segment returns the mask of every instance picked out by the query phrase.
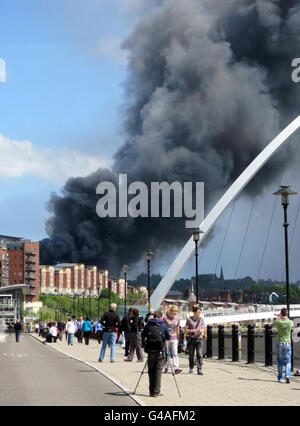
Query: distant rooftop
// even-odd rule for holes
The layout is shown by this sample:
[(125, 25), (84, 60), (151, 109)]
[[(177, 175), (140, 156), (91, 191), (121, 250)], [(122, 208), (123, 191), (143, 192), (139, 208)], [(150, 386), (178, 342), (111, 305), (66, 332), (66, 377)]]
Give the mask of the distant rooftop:
[(59, 263), (57, 264), (51, 266), (53, 266), (62, 268), (67, 267), (73, 267), (79, 264), (77, 263)]
[(4, 235), (0, 235), (0, 240), (12, 241), (13, 240), (17, 240), (19, 241), (24, 239), (20, 237), (18, 237)]

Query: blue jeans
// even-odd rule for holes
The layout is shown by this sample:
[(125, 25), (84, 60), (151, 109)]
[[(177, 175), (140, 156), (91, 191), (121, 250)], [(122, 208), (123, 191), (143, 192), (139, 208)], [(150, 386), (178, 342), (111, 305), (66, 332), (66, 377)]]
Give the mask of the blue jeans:
[(74, 333), (68, 333), (68, 345), (73, 345)]
[(21, 331), (19, 330), (18, 330), (15, 332), (16, 336), (16, 342), (19, 342), (20, 340)]
[(290, 378), (291, 376), (291, 354), (292, 350), (291, 348), (291, 344), (287, 345), (283, 345), (277, 344), (277, 356), (278, 376), (278, 380), (282, 380), (283, 378), (283, 360), (285, 363), (285, 378)]
[(110, 361), (114, 361), (114, 357), (116, 340), (116, 332), (104, 332), (103, 335), (103, 340), (99, 358), (100, 362), (101, 361), (104, 359), (106, 347), (109, 342), (110, 346)]

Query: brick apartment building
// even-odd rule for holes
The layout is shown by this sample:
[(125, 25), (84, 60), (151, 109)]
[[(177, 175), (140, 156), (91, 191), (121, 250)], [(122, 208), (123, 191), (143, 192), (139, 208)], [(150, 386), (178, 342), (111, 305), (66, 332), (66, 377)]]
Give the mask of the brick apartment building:
[(61, 263), (53, 266), (45, 265), (40, 266), (40, 281), (41, 285), (40, 290), (41, 294), (53, 294), (70, 296), (77, 295), (82, 295), (84, 291), (87, 296), (97, 297), (104, 288), (109, 288), (121, 298), (125, 298), (125, 280), (121, 278), (115, 279), (108, 277), (108, 270), (98, 270), (96, 266), (88, 266), (83, 264), (69, 263)]
[(39, 289), (40, 285), (39, 262), (39, 242), (34, 242), (17, 237), (8, 236), (4, 235), (0, 235), (0, 287), (5, 287), (22, 286), (26, 285), (26, 291), (23, 291), (22, 300), (25, 308), (37, 306), (39, 305)]
[(9, 258), (8, 251), (5, 245), (1, 246), (0, 247), (0, 287), (5, 287), (9, 285)]

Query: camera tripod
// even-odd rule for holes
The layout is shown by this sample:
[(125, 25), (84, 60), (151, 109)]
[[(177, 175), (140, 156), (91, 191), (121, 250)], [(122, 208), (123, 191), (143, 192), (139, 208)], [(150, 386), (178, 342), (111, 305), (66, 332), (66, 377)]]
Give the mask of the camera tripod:
[[(167, 362), (166, 367), (170, 369), (172, 373), (179, 396), (181, 399), (181, 396), (177, 382), (175, 378), (175, 374), (174, 369), (170, 361), (170, 357), (165, 353), (165, 355), (167, 358)], [(144, 373), (145, 369), (148, 364), (148, 357), (147, 359), (144, 366), (138, 381), (135, 388), (133, 392), (134, 395), (140, 382), (141, 378)]]

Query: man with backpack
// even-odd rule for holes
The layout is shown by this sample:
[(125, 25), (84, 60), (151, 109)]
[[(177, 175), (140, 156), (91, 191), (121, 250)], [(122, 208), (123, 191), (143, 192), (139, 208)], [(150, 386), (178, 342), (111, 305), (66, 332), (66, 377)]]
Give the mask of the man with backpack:
[(161, 378), (163, 367), (165, 363), (166, 354), (165, 351), (165, 340), (170, 340), (170, 335), (166, 324), (163, 322), (162, 317), (163, 316), (161, 311), (155, 311), (153, 319), (149, 319), (142, 333), (143, 342), (145, 341), (144, 349), (147, 354), (148, 352), (148, 365), (149, 387), (149, 393), (151, 397), (156, 397), (160, 395), (161, 385)]

